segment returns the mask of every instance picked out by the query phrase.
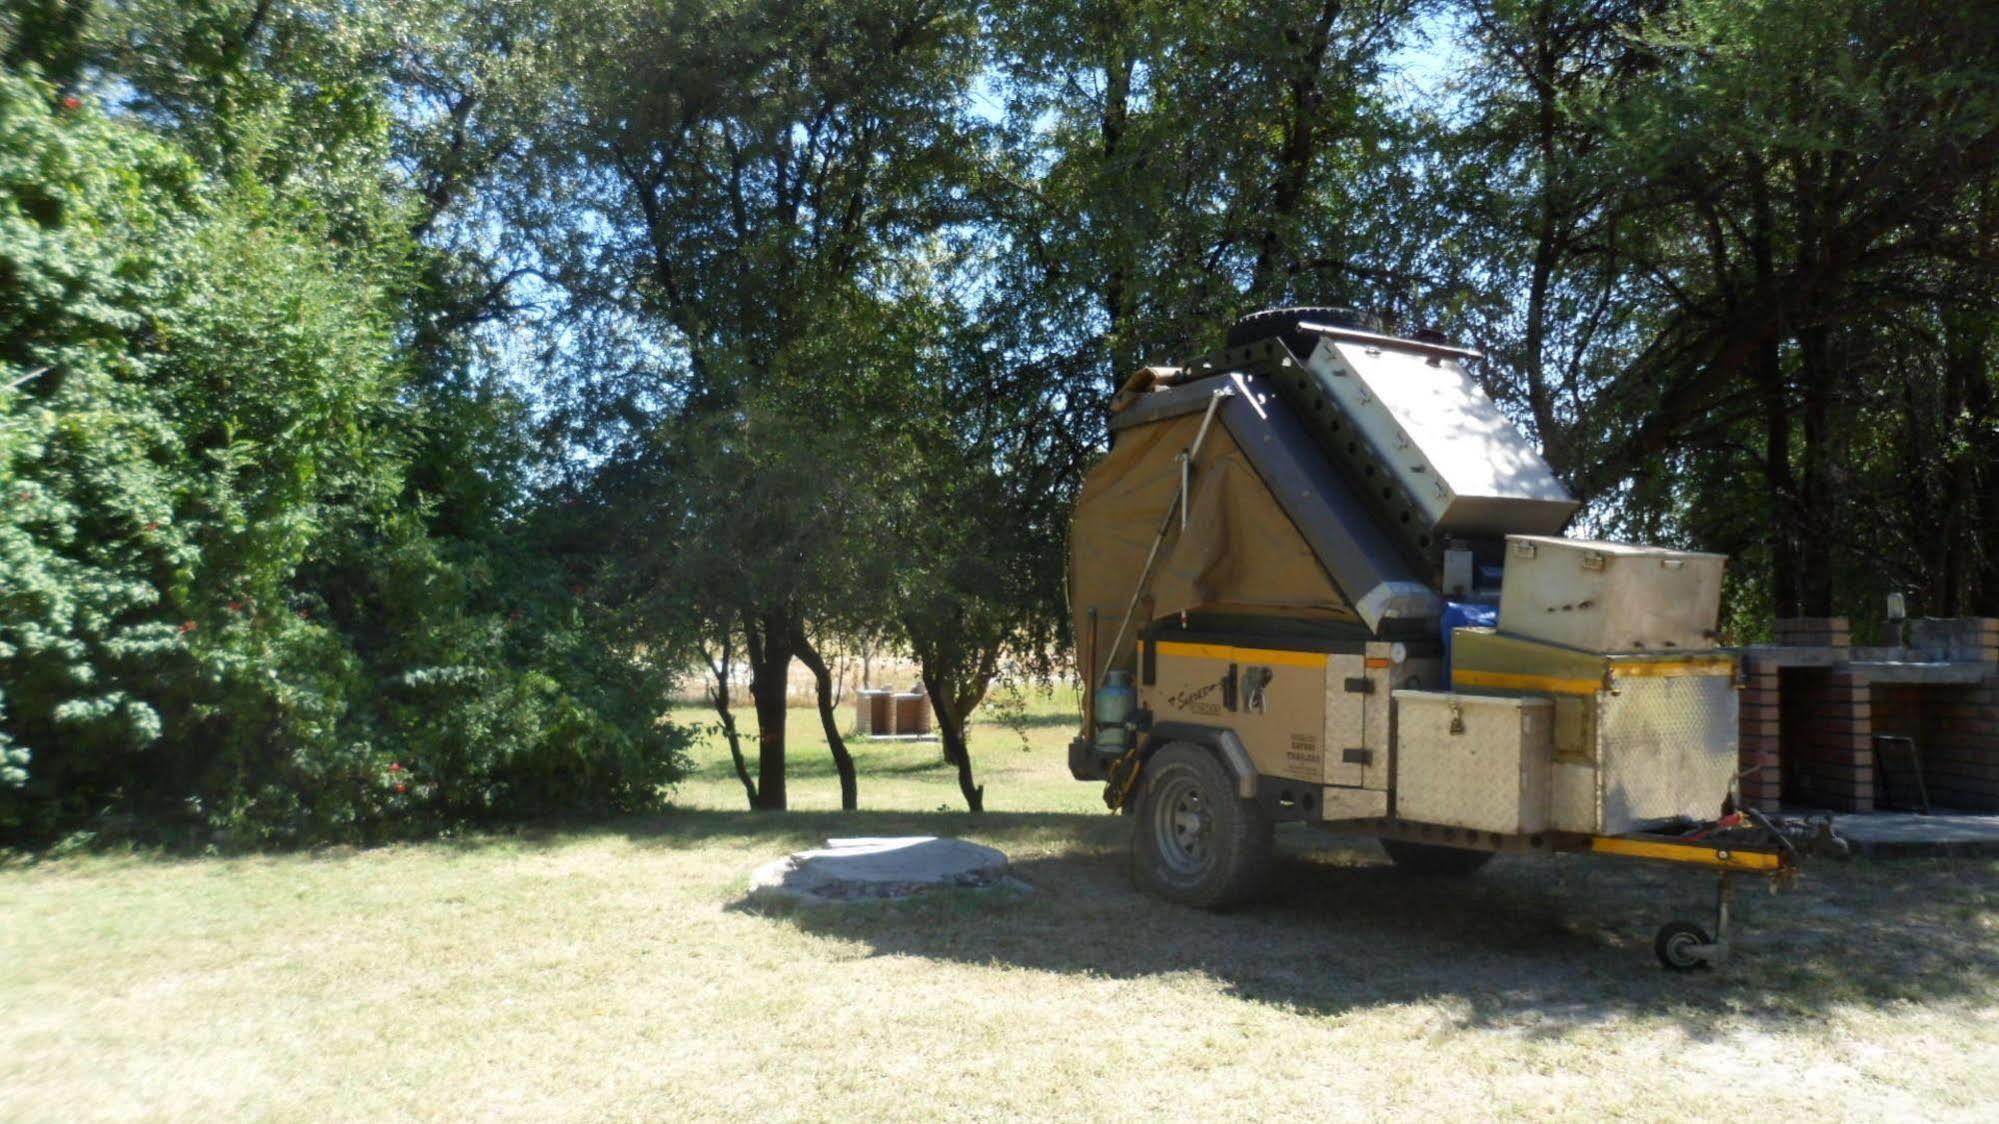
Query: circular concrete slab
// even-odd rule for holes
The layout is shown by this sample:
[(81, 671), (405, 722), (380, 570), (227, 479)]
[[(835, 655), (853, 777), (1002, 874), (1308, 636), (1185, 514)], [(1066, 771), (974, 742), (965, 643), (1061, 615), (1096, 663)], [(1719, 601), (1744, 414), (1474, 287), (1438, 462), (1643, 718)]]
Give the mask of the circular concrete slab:
[(829, 838), (826, 848), (795, 853), (762, 866), (751, 875), (750, 899), (765, 903), (828, 903), (901, 898), (940, 886), (990, 886), (1005, 876), (1007, 856), (993, 848), (956, 839), (931, 837)]

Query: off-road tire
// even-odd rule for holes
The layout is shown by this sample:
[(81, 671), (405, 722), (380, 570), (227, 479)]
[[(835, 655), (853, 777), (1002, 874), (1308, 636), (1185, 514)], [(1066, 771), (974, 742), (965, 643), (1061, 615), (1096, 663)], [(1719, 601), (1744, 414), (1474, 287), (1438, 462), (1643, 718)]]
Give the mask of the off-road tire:
[(1382, 839), (1380, 844), (1398, 869), (1421, 876), (1458, 877), (1468, 876), (1483, 868), (1493, 857), (1493, 852), (1417, 843), (1400, 840)]
[(1236, 347), (1274, 337), (1281, 339), (1294, 354), (1304, 359), (1316, 344), (1317, 335), (1296, 331), (1299, 322), (1310, 322), (1374, 332), (1383, 330), (1379, 318), (1370, 313), (1350, 308), (1313, 306), (1269, 308), (1239, 318), (1228, 330), (1225, 343), (1229, 347)]
[(1191, 742), (1172, 742), (1158, 750), (1146, 763), (1140, 779), (1131, 850), (1131, 872), (1135, 886), (1160, 898), (1201, 909), (1218, 910), (1245, 903), (1262, 890), (1271, 869), (1275, 826), (1254, 801), (1238, 797), (1233, 777), (1212, 752)]

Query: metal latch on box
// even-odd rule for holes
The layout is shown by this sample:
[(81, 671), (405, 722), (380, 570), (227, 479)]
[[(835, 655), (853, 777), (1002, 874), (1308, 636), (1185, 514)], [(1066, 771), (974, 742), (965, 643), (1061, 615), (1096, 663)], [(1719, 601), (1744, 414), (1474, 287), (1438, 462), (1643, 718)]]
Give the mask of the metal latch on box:
[(1342, 764), (1367, 766), (1372, 764), (1372, 751), (1365, 748), (1347, 748), (1342, 751)]

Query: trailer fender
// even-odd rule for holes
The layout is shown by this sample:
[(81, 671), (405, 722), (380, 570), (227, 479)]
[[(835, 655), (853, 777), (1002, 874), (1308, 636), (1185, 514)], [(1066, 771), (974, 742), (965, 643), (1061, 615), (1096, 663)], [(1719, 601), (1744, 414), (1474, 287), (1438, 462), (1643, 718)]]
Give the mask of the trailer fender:
[(1229, 772), (1235, 783), (1238, 796), (1244, 799), (1253, 799), (1257, 796), (1258, 773), (1243, 743), (1233, 730), (1186, 723), (1165, 722), (1153, 724), (1149, 729), (1144, 749), (1146, 758), (1169, 742), (1183, 741), (1201, 745), (1213, 752)]

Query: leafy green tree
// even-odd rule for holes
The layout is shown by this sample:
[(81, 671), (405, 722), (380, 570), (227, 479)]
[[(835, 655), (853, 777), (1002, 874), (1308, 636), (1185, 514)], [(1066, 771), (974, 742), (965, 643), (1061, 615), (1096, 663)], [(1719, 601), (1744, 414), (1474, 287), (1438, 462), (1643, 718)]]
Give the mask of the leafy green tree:
[[(790, 663), (826, 604), (824, 576), (835, 564), (840, 505), (825, 503), (839, 478), (826, 467), (865, 448), (866, 416), (844, 411), (859, 352), (833, 352), (825, 341), (860, 339), (847, 316), (863, 314), (900, 251), (962, 213), (946, 172), (961, 161), (964, 91), (974, 72), (976, 22), (967, 7), (928, 0), (716, 4), (636, 0), (614, 5), (579, 5), (560, 14), (572, 111), (542, 142), (542, 186), (524, 205), (564, 217), (537, 245), (580, 319), (615, 326), (583, 340), (572, 415), (608, 445), (590, 484), (606, 519), (627, 519), (635, 504), (659, 512), (656, 546), (711, 633), (743, 636), (759, 724), (758, 807), (785, 808), (785, 699)], [(678, 476), (712, 485), (682, 491)]]
[(1116, 382), (1137, 365), (1200, 350), (1232, 316), (1250, 307), (1282, 303), (1369, 303), (1381, 280), (1375, 242), (1360, 221), (1369, 168), (1395, 128), (1377, 82), (1388, 54), (1405, 32), (1418, 5), (1400, 0), (1356, 4), (1261, 0), (1202, 7), (1118, 0), (993, 5), (991, 47), (997, 88), (1004, 98), (1007, 157), (993, 180), (993, 205), (1007, 255), (992, 281), (1004, 298), (993, 306), (1030, 318), (1049, 363), (1084, 364), (1099, 381), (1084, 409), (1093, 413)]
[(994, 345), (983, 326), (950, 304), (940, 304), (918, 320), (934, 325), (927, 334), (951, 346), (914, 355), (908, 368), (913, 384), (898, 418), (908, 441), (892, 482), (888, 541), (894, 544), (891, 611), (914, 658), (937, 721), (946, 762), (954, 767), (969, 811), (983, 811), (983, 787), (976, 780), (968, 734), (969, 719), (997, 681), (1048, 680), (1066, 640), (1062, 598), (1068, 517), (1077, 479), (1073, 445), (1065, 433), (1067, 384), (1044, 369), (1022, 367)]
[(1943, 368), (1939, 353), (1890, 374), (1891, 355), (1907, 359), (1910, 320), (1976, 306), (1989, 263), (1967, 205), (1994, 177), (1995, 105), (1990, 90), (1995, 26), (1985, 12), (1956, 5), (1804, 4), (1776, 0), (1746, 4), (1473, 3), (1465, 6), (1484, 56), (1468, 88), (1472, 126), (1438, 141), (1482, 177), (1488, 190), (1463, 194), (1460, 244), (1479, 250), (1477, 277), (1522, 279), (1483, 320), (1501, 364), (1495, 390), (1520, 402), (1604, 529), (1697, 542), (1752, 562), (1733, 587), (1748, 613), (1827, 615), (1877, 584), (1875, 561), (1900, 549), (1880, 519), (1855, 506), (1861, 477), (1900, 441), (1873, 441), (1917, 424), (1877, 408), (1878, 395), (1929, 394)]
[[(682, 734), (659, 723), (671, 670), (652, 664), (562, 570), (526, 497), (530, 450), (522, 406), (482, 376), (474, 325), (498, 306), (490, 265), (458, 246), (424, 246), (453, 197), (416, 189), (437, 146), (396, 142), (394, 29), (384, 8), (298, 4), (119, 5), (65, 30), (72, 93), (10, 74), (0, 100), (0, 259), (11, 282), (0, 296), (0, 479), (13, 499), (0, 520), (0, 751), (13, 792), (0, 797), (0, 828), (30, 838), (124, 811), (253, 840), (365, 835), (462, 818), (655, 806), (679, 769)], [(50, 37), (7, 41), (12, 58)]]

